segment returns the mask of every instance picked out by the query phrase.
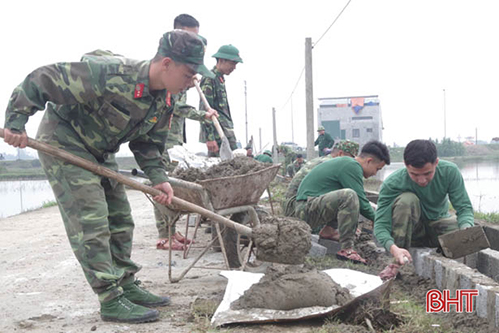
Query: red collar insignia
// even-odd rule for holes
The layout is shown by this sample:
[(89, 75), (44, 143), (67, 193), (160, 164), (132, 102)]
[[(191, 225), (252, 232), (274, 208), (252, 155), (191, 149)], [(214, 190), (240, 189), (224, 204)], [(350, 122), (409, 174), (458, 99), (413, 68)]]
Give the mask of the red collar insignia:
[(169, 92), (167, 92), (166, 97), (166, 105), (169, 107), (171, 107), (171, 93)]
[(145, 85), (144, 83), (139, 83), (135, 85), (134, 97), (135, 99), (140, 98), (143, 96), (143, 93)]

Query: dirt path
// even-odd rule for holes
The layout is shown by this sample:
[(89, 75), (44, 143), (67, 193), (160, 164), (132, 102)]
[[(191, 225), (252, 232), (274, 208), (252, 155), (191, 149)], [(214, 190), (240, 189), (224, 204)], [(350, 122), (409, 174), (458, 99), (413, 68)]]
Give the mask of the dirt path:
[[(129, 191), (129, 198), (136, 225), (132, 258), (144, 267), (137, 276), (150, 291), (171, 296), (173, 306), (160, 308), (161, 320), (154, 323), (135, 325), (114, 324), (101, 321), (99, 314), (99, 303), (85, 279), (80, 267), (70, 248), (59, 212), (57, 207), (42, 209), (0, 220), (0, 332), (94, 332), (182, 332), (207, 331), (208, 325), (203, 326), (192, 317), (191, 304), (198, 298), (208, 298), (221, 297), (226, 287), (226, 279), (218, 275), (219, 269), (192, 269), (180, 283), (170, 284), (168, 277), (168, 252), (155, 250), (156, 231), (151, 206), (142, 193)], [(275, 332), (311, 332), (311, 324), (305, 325), (266, 325), (264, 329), (269, 329)], [(179, 252), (174, 254), (175, 265), (172, 270), (173, 276), (178, 276), (183, 269), (189, 265), (200, 249), (195, 249), (185, 261)], [(197, 265), (213, 267), (222, 267), (223, 261), (221, 254), (209, 251)], [(262, 326), (232, 327), (230, 332), (261, 332)], [(201, 243), (212, 236), (200, 231)]]

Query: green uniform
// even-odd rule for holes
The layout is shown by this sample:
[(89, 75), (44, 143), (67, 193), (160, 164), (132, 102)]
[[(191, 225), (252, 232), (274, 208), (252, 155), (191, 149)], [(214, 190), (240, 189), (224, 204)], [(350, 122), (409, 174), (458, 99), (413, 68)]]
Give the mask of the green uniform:
[(296, 196), (298, 189), (302, 181), (309, 172), (316, 166), (332, 158), (333, 157), (329, 154), (323, 157), (319, 157), (305, 163), (293, 178), (288, 186), (285, 196), (286, 199), (283, 204), (283, 209), (285, 216), (293, 217), (295, 210)]
[(305, 161), (300, 162), (295, 160), (294, 162), (288, 165), (286, 169), (287, 173), (290, 177), (294, 177), (294, 176), (302, 167), (305, 163)]
[(266, 154), (260, 154), (255, 157), (255, 161), (256, 160), (263, 163), (273, 163), (273, 161), (271, 157)]
[(319, 156), (323, 156), (327, 154), (324, 151), (325, 148), (332, 148), (334, 144), (334, 139), (327, 133), (325, 133), (318, 136), (314, 143), (314, 147), (318, 145), (319, 155)]
[(363, 170), (360, 163), (350, 157), (338, 157), (322, 163), (313, 168), (303, 180), (298, 190), (296, 199), (295, 216), (305, 221), (314, 229), (327, 225), (339, 230), (342, 249), (352, 248), (355, 232), (358, 222), (359, 210), (362, 215), (370, 220), (374, 220), (374, 212), (366, 196), (363, 186)]
[[(237, 149), (237, 144), (235, 135), (233, 122), (231, 116), (225, 85), (224, 75), (215, 68), (211, 71), (217, 76), (213, 79), (203, 77), (201, 81), (200, 86), (210, 106), (217, 111), (219, 115), (218, 120), (229, 142), (231, 151)], [(221, 146), (221, 140), (214, 126), (211, 122), (202, 122), (200, 130), (200, 142), (216, 141), (219, 147)], [(200, 110), (207, 110), (201, 100), (200, 105)], [(218, 153), (209, 152), (209, 156), (218, 156)]]
[[(106, 167), (117, 170), (114, 154), (122, 143), (127, 142), (139, 166), (148, 176), (154, 185), (167, 181), (165, 166), (161, 158), (167, 134), (169, 116), (173, 110), (174, 98), (165, 90), (152, 93), (149, 89), (149, 61), (136, 61), (120, 57), (111, 56), (109, 52), (97, 51), (83, 57), (82, 61), (71, 63), (59, 63), (38, 68), (33, 72), (14, 90), (7, 108), (5, 128), (23, 131), (29, 116), (40, 110), (46, 109), (37, 134), (39, 140)], [(123, 185), (45, 154), (39, 153), (41, 163), (55, 194), (72, 249), (80, 263), (87, 279), (101, 301), (111, 300), (122, 293), (121, 285), (133, 280), (140, 267), (130, 259), (134, 225)]]
[[(379, 242), (388, 250), (393, 244), (407, 249), (411, 246), (438, 246), (437, 236), (461, 228), (474, 225), (474, 216), (472, 206), (465, 188), (462, 176), (457, 166), (451, 162), (440, 160), (436, 168), (434, 177), (426, 187), (421, 187), (411, 180), (406, 168), (397, 170), (384, 181), (380, 191), (374, 227), (374, 233)], [(457, 219), (449, 214), (449, 199), (457, 213)]]

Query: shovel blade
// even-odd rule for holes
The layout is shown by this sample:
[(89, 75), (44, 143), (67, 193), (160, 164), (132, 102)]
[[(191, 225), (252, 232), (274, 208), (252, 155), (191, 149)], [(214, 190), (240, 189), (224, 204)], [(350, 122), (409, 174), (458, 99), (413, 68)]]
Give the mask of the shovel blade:
[(223, 160), (230, 160), (234, 157), (231, 149), (230, 148), (230, 144), (227, 138), (226, 137), (222, 137), (221, 140), (222, 141), (220, 149), (220, 158)]
[(480, 226), (475, 226), (462, 230), (458, 230), (442, 235), (438, 237), (444, 256), (453, 259), (459, 258), (479, 251), (490, 247), (489, 241), (482, 227)]

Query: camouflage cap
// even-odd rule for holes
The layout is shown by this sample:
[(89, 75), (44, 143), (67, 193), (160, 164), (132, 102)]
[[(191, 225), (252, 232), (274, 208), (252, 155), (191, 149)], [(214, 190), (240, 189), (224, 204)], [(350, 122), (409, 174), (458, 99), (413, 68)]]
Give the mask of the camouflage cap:
[(341, 140), (335, 144), (334, 148), (337, 149), (341, 150), (354, 156), (354, 157), (357, 156), (359, 149), (359, 144), (355, 142), (348, 140)]
[(318, 132), (326, 129), (322, 126), (319, 126), (317, 130)]
[(214, 78), (216, 76), (204, 65), (203, 61), (205, 50), (205, 45), (202, 38), (194, 33), (177, 29), (172, 31), (165, 33), (160, 40), (158, 50), (158, 54), (172, 59), (176, 62), (184, 63), (197, 73), (210, 78)]

